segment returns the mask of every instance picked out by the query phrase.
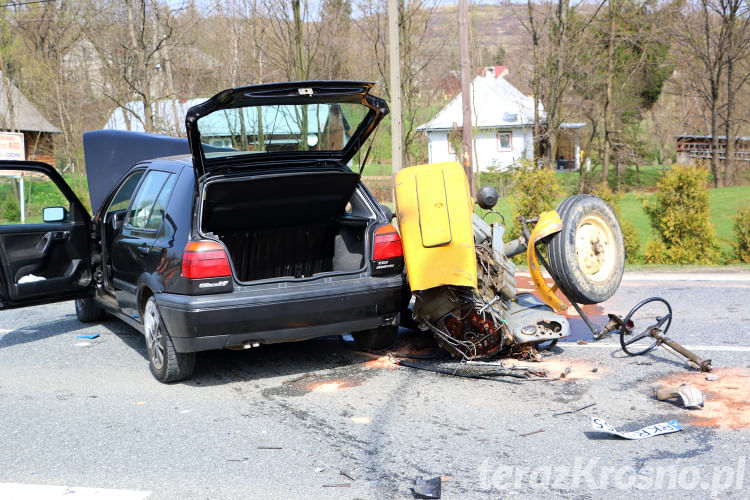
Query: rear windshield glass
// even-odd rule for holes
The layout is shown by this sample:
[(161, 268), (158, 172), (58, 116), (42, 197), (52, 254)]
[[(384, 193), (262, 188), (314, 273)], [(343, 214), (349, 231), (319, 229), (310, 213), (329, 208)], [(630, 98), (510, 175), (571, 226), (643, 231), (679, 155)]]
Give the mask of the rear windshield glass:
[(242, 154), (291, 151), (339, 151), (345, 148), (362, 120), (367, 116), (369, 109), (361, 104), (347, 103), (316, 103), (257, 106), (217, 110), (199, 119), (198, 126), (202, 144), (212, 147), (203, 149), (207, 158), (214, 158)]

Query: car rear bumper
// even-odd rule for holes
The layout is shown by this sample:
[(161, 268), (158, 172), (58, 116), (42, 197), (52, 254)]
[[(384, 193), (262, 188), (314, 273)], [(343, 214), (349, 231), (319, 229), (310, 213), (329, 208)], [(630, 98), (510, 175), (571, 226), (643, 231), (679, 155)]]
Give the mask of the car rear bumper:
[(226, 294), (195, 296), (161, 293), (156, 295), (157, 303), (167, 329), (178, 352), (192, 352), (224, 348), (249, 342), (272, 343), (302, 340), (321, 336), (342, 334), (388, 324), (398, 324), (398, 315), (404, 291), (402, 278), (398, 275), (390, 277), (371, 277), (325, 283), (310, 283), (282, 288), (239, 291)]

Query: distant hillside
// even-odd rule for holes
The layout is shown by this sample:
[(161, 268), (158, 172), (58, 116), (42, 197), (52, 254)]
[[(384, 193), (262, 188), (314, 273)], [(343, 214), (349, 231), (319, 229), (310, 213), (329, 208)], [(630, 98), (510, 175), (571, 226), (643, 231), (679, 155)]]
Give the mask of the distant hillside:
[[(474, 66), (480, 66), (483, 49), (493, 53), (500, 44), (507, 51), (507, 60), (505, 64), (511, 69), (508, 79), (522, 90), (527, 92), (525, 79), (521, 77), (524, 71), (523, 66), (530, 62), (526, 57), (530, 48), (528, 34), (515, 13), (522, 15), (526, 12), (525, 5), (516, 5), (517, 13), (505, 5), (474, 5), (471, 9), (472, 39), (472, 57)], [(458, 32), (458, 5), (446, 5), (437, 8), (430, 26), (429, 43), (438, 47), (443, 44), (443, 48), (436, 57), (434, 66), (446, 72), (459, 69), (458, 55), (459, 51)]]

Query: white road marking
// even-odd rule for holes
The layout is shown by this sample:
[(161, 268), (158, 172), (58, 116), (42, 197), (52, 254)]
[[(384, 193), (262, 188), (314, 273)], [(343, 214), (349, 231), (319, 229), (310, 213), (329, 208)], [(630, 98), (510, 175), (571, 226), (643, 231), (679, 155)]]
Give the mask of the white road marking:
[(0, 498), (7, 500), (55, 500), (59, 499), (96, 500), (145, 500), (151, 495), (151, 491), (144, 491), (117, 489), (90, 488), (46, 485), (38, 485), (14, 483), (0, 483)]
[[(665, 281), (709, 281), (732, 282), (750, 282), (750, 272), (744, 271), (732, 271), (718, 270), (714, 272), (702, 271), (703, 272), (660, 271), (626, 271), (623, 275), (622, 282), (633, 281), (660, 282)], [(516, 276), (530, 278), (530, 272), (522, 270), (515, 273)], [(543, 270), (543, 276), (548, 277), (547, 273)]]
[[(702, 346), (686, 345), (684, 347), (692, 351), (715, 351), (738, 352), (750, 352), (750, 346)], [(588, 342), (587, 344), (579, 344), (572, 342), (561, 342), (559, 345), (566, 347), (598, 348), (610, 348), (621, 349), (619, 344), (608, 344)]]
[(715, 281), (750, 282), (750, 273), (746, 272), (720, 271), (714, 272), (625, 272), (623, 276), (623, 281)]

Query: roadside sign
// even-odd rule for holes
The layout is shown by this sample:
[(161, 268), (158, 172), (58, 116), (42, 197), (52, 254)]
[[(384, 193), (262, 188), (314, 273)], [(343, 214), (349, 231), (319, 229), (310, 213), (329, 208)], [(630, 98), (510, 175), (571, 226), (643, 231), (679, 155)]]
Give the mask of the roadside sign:
[(0, 160), (18, 160), (22, 161), (25, 159), (24, 137), (22, 133), (0, 132)]

